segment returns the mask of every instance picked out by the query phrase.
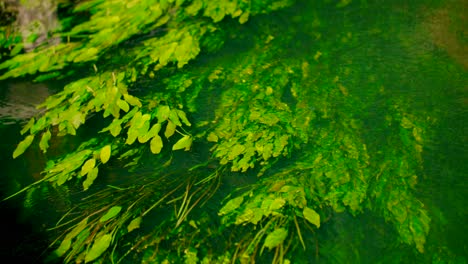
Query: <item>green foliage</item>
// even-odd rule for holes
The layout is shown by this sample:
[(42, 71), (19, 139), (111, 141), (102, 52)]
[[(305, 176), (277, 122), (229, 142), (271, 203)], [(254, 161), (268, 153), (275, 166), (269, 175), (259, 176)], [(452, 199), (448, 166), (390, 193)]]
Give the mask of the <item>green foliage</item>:
[[(31, 74), (40, 79), (52, 77), (36, 73), (56, 73), (64, 76), (73, 67), (94, 69), (71, 81), (59, 92), (49, 97), (39, 108), (45, 108), (45, 113), (32, 119), (20, 132), (25, 136), (13, 153), (14, 159), (24, 153), (34, 140), (40, 138), (39, 147), (44, 153), (49, 149), (49, 143), (62, 137), (78, 136), (80, 143), (77, 149), (51, 160), (43, 172), (43, 180), (58, 186), (80, 184), (87, 196), (72, 210), (77, 217), (63, 216), (69, 221), (57, 227), (65, 232), (53, 253), (67, 263), (100, 261), (117, 263), (127, 261), (146, 263), (228, 263), (238, 260), (243, 263), (259, 259), (286, 264), (295, 257), (307, 259), (303, 250), (321, 247), (314, 241), (335, 215), (344, 212), (357, 218), (370, 212), (383, 218), (397, 231), (399, 240), (423, 253), (430, 226), (430, 219), (423, 203), (416, 196), (418, 176), (422, 169), (422, 155), (429, 133), (430, 123), (425, 115), (405, 108), (405, 98), (390, 95), (380, 106), (387, 115), (376, 117), (372, 115), (373, 105), (384, 95), (376, 85), (361, 97), (354, 87), (361, 85), (362, 76), (351, 77), (347, 66), (336, 65), (329, 56), (335, 43), (321, 37), (328, 30), (307, 20), (316, 6), (309, 3), (285, 0), (249, 1), (168, 0), (124, 1), (91, 0), (82, 2), (75, 7), (73, 15), (89, 14), (89, 19), (60, 34), (70, 40), (57, 45), (18, 55), (0, 64), (3, 79)], [(151, 173), (119, 175), (116, 185), (105, 172), (114, 166), (129, 167), (134, 171), (145, 166), (151, 167)], [(389, 134), (381, 139), (365, 125), (371, 120)], [(293, 4), (305, 10), (303, 15), (293, 18), (294, 8), (284, 9)], [(248, 176), (256, 179), (255, 184), (242, 184)], [(340, 9), (350, 5), (350, 1), (341, 1)], [(286, 10), (255, 18), (279, 9)], [(198, 160), (191, 162), (192, 151)]]

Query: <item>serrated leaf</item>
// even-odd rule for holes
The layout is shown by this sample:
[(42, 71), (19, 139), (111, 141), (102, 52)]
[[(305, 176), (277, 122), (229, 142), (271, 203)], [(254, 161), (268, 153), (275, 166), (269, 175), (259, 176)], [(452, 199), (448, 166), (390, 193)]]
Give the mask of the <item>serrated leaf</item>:
[(106, 162), (110, 159), (111, 153), (111, 145), (107, 145), (103, 147), (100, 152), (100, 157), (101, 161), (103, 164), (108, 163)]
[(46, 153), (49, 146), (49, 144), (48, 143), (51, 137), (51, 132), (48, 130), (46, 130), (43, 134), (40, 141), (39, 146), (43, 153)]
[(139, 228), (142, 220), (142, 216), (138, 217), (132, 220), (128, 226), (127, 227), (127, 232), (130, 232), (134, 230)]
[(161, 137), (159, 135), (155, 135), (151, 141), (150, 144), (151, 153), (156, 154), (160, 153), (161, 150), (163, 146), (163, 143)]
[(106, 214), (101, 217), (99, 221), (102, 222), (104, 222), (108, 220), (113, 218), (119, 214), (122, 208), (121, 206), (114, 206), (108, 210)]
[(83, 165), (81, 169), (81, 176), (83, 176), (87, 174), (94, 168), (96, 164), (96, 160), (94, 158), (90, 158), (92, 159), (87, 160)]
[(34, 135), (28, 135), (24, 140), (20, 142), (16, 148), (13, 153), (13, 158), (15, 158), (24, 153), (25, 151), (31, 144), (34, 139)]
[(271, 249), (281, 244), (286, 238), (288, 234), (288, 232), (286, 229), (282, 228), (279, 228), (268, 234), (266, 238), (265, 237), (264, 247)]
[(170, 121), (169, 120), (166, 126), (166, 129), (164, 133), (165, 137), (168, 138), (172, 136), (175, 132), (176, 126), (177, 125)]
[(304, 218), (308, 221), (313, 224), (318, 228), (320, 227), (320, 215), (314, 210), (308, 207), (305, 207), (303, 211)]
[(185, 135), (180, 139), (173, 145), (172, 150), (186, 149), (184, 150), (186, 151), (190, 150), (190, 149), (192, 142), (192, 137), (188, 135)]
[(243, 196), (241, 196), (230, 200), (221, 208), (218, 214), (219, 215), (225, 215), (237, 209), (242, 203), (244, 199), (243, 200)]
[(85, 181), (83, 181), (83, 186), (84, 190), (87, 190), (92, 184), (97, 177), (98, 175), (98, 167), (94, 167), (87, 175), (87, 177)]
[(91, 248), (87, 253), (85, 257), (85, 263), (90, 262), (96, 259), (104, 253), (110, 245), (112, 238), (111, 234), (105, 234), (96, 240)]

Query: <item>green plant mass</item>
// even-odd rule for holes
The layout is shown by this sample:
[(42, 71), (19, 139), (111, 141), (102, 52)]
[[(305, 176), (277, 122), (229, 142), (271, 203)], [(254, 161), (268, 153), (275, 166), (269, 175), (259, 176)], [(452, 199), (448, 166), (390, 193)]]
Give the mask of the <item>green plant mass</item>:
[[(37, 182), (11, 192), (9, 197), (25, 195), (25, 205), (31, 205), (44, 192), (57, 192), (66, 205), (62, 216), (52, 228), (49, 261), (59, 260), (65, 263), (399, 263), (405, 254), (434, 263), (460, 263), (453, 252), (428, 240), (434, 219), (420, 188), (426, 177), (425, 153), (444, 114), (436, 109), (417, 107), (415, 101), (422, 100), (403, 91), (415, 84), (399, 82), (401, 76), (416, 70), (391, 53), (397, 50), (417, 60), (419, 69), (434, 71), (435, 58), (421, 53), (413, 55), (417, 42), (406, 38), (412, 33), (399, 31), (407, 15), (395, 4), (372, 4), (366, 1), (234, 0), (152, 0), (132, 1), (88, 0), (63, 7), (67, 15), (60, 18), (61, 27), (52, 33), (62, 41), (22, 51), (22, 42), (13, 35), (1, 34), (0, 80), (27, 77), (38, 82), (60, 80), (65, 86), (37, 107), (44, 110), (25, 124), (21, 131), (23, 138), (11, 156), (20, 159), (26, 152), (41, 151), (48, 160)], [(369, 242), (368, 249), (384, 254), (372, 259), (339, 239), (349, 236), (358, 244), (376, 240), (376, 233), (386, 237), (385, 245)], [(464, 70), (449, 58), (443, 58), (462, 83)], [(75, 146), (49, 154), (53, 146), (64, 145), (65, 139), (73, 140)], [(405, 7), (416, 14), (422, 3)], [(370, 57), (386, 57), (386, 66)], [(390, 261), (381, 257), (391, 252), (395, 255)], [(432, 78), (441, 78), (444, 65)]]

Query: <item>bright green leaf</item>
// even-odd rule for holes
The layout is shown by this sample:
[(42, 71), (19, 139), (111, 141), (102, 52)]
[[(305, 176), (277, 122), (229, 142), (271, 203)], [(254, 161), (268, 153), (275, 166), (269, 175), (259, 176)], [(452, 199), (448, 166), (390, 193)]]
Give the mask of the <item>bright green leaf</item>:
[(159, 135), (155, 135), (151, 141), (150, 144), (151, 153), (156, 154), (160, 153), (161, 150), (163, 146), (163, 143), (161, 137)]
[(185, 135), (180, 139), (173, 145), (172, 150), (176, 150), (183, 149), (184, 147), (185, 151), (191, 150), (190, 149), (192, 142), (192, 137), (188, 135)]
[(21, 135), (25, 134), (34, 124), (35, 120), (34, 118), (31, 118), (28, 123), (24, 126), (22, 130), (20, 131)]
[(125, 101), (120, 99), (118, 100), (117, 101), (117, 106), (125, 112), (128, 112), (130, 107), (129, 108), (129, 104)]
[(275, 229), (273, 232), (269, 233), (265, 239), (264, 246), (270, 249), (271, 249), (281, 244), (286, 238), (288, 234), (288, 232), (286, 229), (282, 228), (277, 228), (279, 229)]
[(83, 176), (87, 174), (95, 167), (96, 163), (96, 159), (92, 158), (88, 160), (83, 164), (83, 165), (81, 169), (81, 176)]
[(170, 113), (170, 109), (169, 106), (165, 105), (162, 105), (158, 107), (156, 114), (157, 120), (158, 118), (158, 123), (162, 123), (164, 121), (168, 119)]
[(26, 149), (30, 146), (34, 138), (34, 135), (28, 135), (24, 140), (20, 142), (16, 148), (13, 153), (13, 158), (15, 158), (24, 153)]
[(314, 210), (308, 207), (305, 207), (303, 211), (304, 218), (308, 221), (313, 224), (318, 228), (320, 227), (320, 215)]
[(128, 226), (127, 227), (127, 232), (130, 232), (134, 230), (139, 228), (142, 220), (142, 216), (138, 217), (132, 220)]
[(241, 196), (230, 200), (221, 208), (218, 214), (219, 215), (225, 215), (237, 209), (242, 204), (243, 200), (243, 196)]
[(51, 137), (51, 132), (48, 130), (46, 130), (43, 134), (40, 141), (39, 146), (43, 153), (46, 153), (47, 149), (48, 149), (49, 145), (48, 143)]
[(127, 101), (130, 105), (135, 106), (142, 107), (142, 105), (139, 99), (133, 96), (128, 94), (124, 94), (123, 96), (124, 96), (125, 101)]
[(64, 255), (69, 249), (71, 245), (71, 239), (64, 239), (61, 243), (59, 247), (54, 251), (57, 256), (60, 257)]
[(164, 133), (165, 137), (168, 138), (172, 136), (175, 132), (176, 126), (177, 125), (170, 121), (169, 120), (166, 126), (166, 129)]
[(102, 222), (104, 222), (115, 217), (117, 215), (118, 215), (122, 208), (121, 206), (113, 206), (113, 207), (109, 209), (107, 213), (101, 217), (99, 221)]
[(98, 167), (94, 167), (88, 174), (86, 179), (87, 180), (83, 181), (83, 186), (84, 190), (87, 190), (92, 184), (97, 177), (98, 173)]
[(87, 263), (92, 261), (96, 259), (104, 253), (110, 245), (112, 238), (111, 234), (105, 234), (97, 239), (93, 244), (91, 248), (87, 253), (85, 257), (85, 262)]
[(188, 126), (191, 126), (191, 124), (187, 118), (187, 117), (184, 111), (178, 109), (174, 110), (176, 111), (178, 116), (183, 123)]
[(101, 161), (103, 164), (108, 163), (106, 162), (110, 159), (111, 153), (111, 145), (107, 145), (101, 149), (100, 153), (100, 157)]

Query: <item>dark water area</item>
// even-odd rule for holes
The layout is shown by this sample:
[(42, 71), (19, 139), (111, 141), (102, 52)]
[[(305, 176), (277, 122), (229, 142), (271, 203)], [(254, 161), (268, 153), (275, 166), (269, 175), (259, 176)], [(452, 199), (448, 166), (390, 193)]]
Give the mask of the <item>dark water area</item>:
[[(388, 246), (398, 244), (388, 234), (393, 232), (383, 220), (367, 214), (358, 219), (346, 213), (337, 216), (319, 237), (329, 242), (324, 243), (323, 252), (333, 256), (334, 246), (346, 244), (346, 253), (337, 253), (331, 263), (468, 263), (468, 211), (466, 203), (468, 199), (468, 46), (466, 1), (391, 1), (381, 7), (368, 1), (359, 1), (362, 3), (338, 8), (334, 6), (321, 9), (310, 15), (311, 24), (329, 29), (328, 34), (321, 37), (324, 44), (314, 43), (310, 45), (323, 51), (324, 55), (332, 58), (329, 67), (348, 77), (344, 82), (349, 93), (366, 99), (374, 89), (382, 89), (382, 98), (368, 103), (372, 113), (366, 113), (364, 136), (373, 144), (369, 148), (378, 149), (385, 132), (375, 124), (385, 114), (383, 104), (389, 97), (405, 97), (409, 103), (408, 107), (421, 115), (437, 116), (431, 132), (432, 141), (425, 145), (423, 152), (423, 170), (418, 183), (417, 196), (426, 206), (432, 220), (427, 245), (436, 252), (426, 252), (430, 257), (425, 257), (406, 247)], [(19, 132), (27, 120), (39, 113), (35, 106), (58, 89), (52, 85), (36, 84), (23, 80), (17, 81), (0, 82), (0, 162), (1, 166), (0, 195), (4, 197), (39, 179), (48, 158), (34, 145), (20, 158), (13, 160), (12, 153), (21, 138)], [(11, 235), (3, 234), (1, 241), (0, 258), (16, 260), (10, 263), (41, 263), (46, 256), (42, 255), (49, 245), (51, 234), (45, 231), (45, 227), (54, 224), (69, 205), (59, 205), (53, 193), (45, 197), (30, 210), (24, 208), (24, 194), (0, 204), (4, 227)], [(305, 9), (311, 8), (298, 6), (297, 11), (298, 15)], [(442, 262), (437, 259), (452, 259), (452, 262)], [(297, 42), (305, 43), (309, 40), (304, 37)], [(70, 142), (55, 145), (59, 149)], [(311, 255), (317, 254), (311, 249)], [(336, 43), (333, 47), (328, 43)]]

